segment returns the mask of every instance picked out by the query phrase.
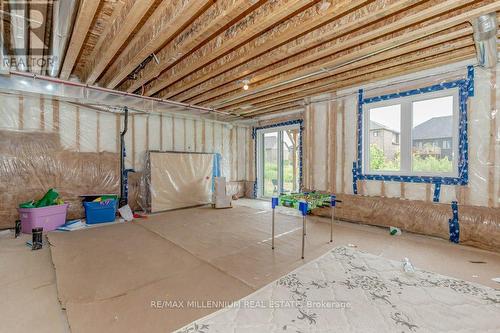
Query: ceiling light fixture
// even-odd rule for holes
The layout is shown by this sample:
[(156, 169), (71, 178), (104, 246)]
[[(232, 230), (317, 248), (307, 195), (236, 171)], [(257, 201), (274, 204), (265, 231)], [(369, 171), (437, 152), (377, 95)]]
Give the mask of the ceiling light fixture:
[(243, 85), (243, 90), (245, 90), (245, 91), (249, 89), (249, 85), (250, 81), (247, 79), (246, 79), (241, 82), (245, 85)]

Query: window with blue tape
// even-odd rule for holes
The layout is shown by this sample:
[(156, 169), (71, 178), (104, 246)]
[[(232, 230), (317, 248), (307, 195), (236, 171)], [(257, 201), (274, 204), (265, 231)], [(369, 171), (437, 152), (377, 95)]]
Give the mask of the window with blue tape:
[(353, 166), (354, 190), (356, 180), (377, 180), (436, 184), (435, 201), (439, 201), (439, 190), (441, 185), (466, 185), (468, 181), (467, 103), (468, 98), (474, 95), (474, 71), (471, 65), (467, 72), (467, 78), (406, 91), (374, 97), (365, 98), (363, 90), (359, 90), (358, 105), (358, 131), (357, 160)]

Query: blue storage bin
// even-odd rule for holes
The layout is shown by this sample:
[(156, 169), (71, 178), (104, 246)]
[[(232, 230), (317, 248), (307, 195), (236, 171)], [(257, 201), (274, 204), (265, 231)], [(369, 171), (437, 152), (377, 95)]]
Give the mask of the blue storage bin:
[(102, 223), (111, 222), (115, 221), (117, 206), (117, 200), (108, 200), (101, 202), (83, 202), (84, 210), (85, 208), (86, 222), (88, 224), (95, 224)]

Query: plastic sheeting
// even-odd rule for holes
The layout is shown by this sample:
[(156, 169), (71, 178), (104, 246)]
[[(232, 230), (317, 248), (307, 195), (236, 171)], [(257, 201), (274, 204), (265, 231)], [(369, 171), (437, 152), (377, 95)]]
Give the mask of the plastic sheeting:
[(153, 213), (181, 208), (191, 207), (206, 204), (211, 202), (212, 185), (215, 165), (214, 161), (216, 154), (196, 153), (156, 152), (149, 152), (149, 157), (144, 175), (144, 181), (143, 186), (146, 186), (147, 200), (147, 207), (142, 207), (146, 210)]
[[(341, 194), (353, 194), (353, 186), (357, 186), (358, 194), (369, 207), (365, 213), (360, 213), (361, 207), (357, 202), (349, 201), (344, 205), (345, 209), (358, 213), (348, 218), (349, 220), (386, 226), (395, 225), (407, 230), (449, 238), (448, 219), (452, 217), (450, 205), (452, 201), (458, 201), (460, 227), (466, 231), (460, 233), (460, 242), (486, 248), (500, 248), (497, 240), (500, 234), (500, 122), (499, 118), (500, 92), (497, 85), (500, 80), (500, 64), (493, 70), (474, 66), (474, 96), (469, 97), (467, 102), (468, 178), (466, 185), (443, 184), (439, 188), (434, 181), (430, 183), (420, 183), (378, 179), (353, 181), (353, 162), (357, 162), (358, 144), (358, 89), (364, 89), (366, 98), (398, 93), (468, 78), (467, 66), (470, 62), (460, 63), (415, 73), (338, 92), (313, 98), (305, 113), (305, 189)], [(390, 204), (383, 204), (377, 199), (395, 198), (399, 208), (395, 211)], [(328, 135), (331, 139), (330, 144), (318, 144)], [(430, 205), (435, 198), (441, 205)], [(438, 233), (435, 229), (438, 223), (442, 229)]]
[[(39, 96), (16, 92), (4, 93), (0, 88), (0, 229), (14, 226), (18, 216), (17, 207), (22, 202), (39, 198), (50, 188), (56, 188), (64, 200), (70, 203), (68, 218), (82, 218), (84, 214), (79, 196), (84, 194), (119, 193), (120, 183), (119, 161), (120, 157), (119, 136), (123, 126), (123, 117), (120, 113), (121, 108), (98, 107), (94, 105), (55, 100), (48, 96)], [(237, 146), (237, 135), (247, 133), (248, 128), (191, 116), (181, 116), (170, 113), (141, 113), (131, 112), (128, 131), (125, 137), (126, 149), (125, 167), (137, 171), (129, 174), (129, 203), (133, 209), (141, 209), (144, 161), (147, 152), (153, 150), (216, 153), (221, 155), (220, 167), (222, 175), (231, 181), (246, 178), (246, 162), (242, 153), (251, 138), (243, 136)], [(231, 162), (240, 155), (238, 166)]]

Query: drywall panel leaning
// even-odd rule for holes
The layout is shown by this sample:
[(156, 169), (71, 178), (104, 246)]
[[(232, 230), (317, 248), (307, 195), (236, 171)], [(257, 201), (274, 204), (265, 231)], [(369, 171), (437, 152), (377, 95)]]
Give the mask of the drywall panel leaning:
[(152, 150), (146, 163), (145, 175), (143, 183), (145, 198), (145, 205), (144, 209), (152, 213), (206, 204), (211, 202), (212, 186), (216, 154), (180, 152), (153, 152)]

